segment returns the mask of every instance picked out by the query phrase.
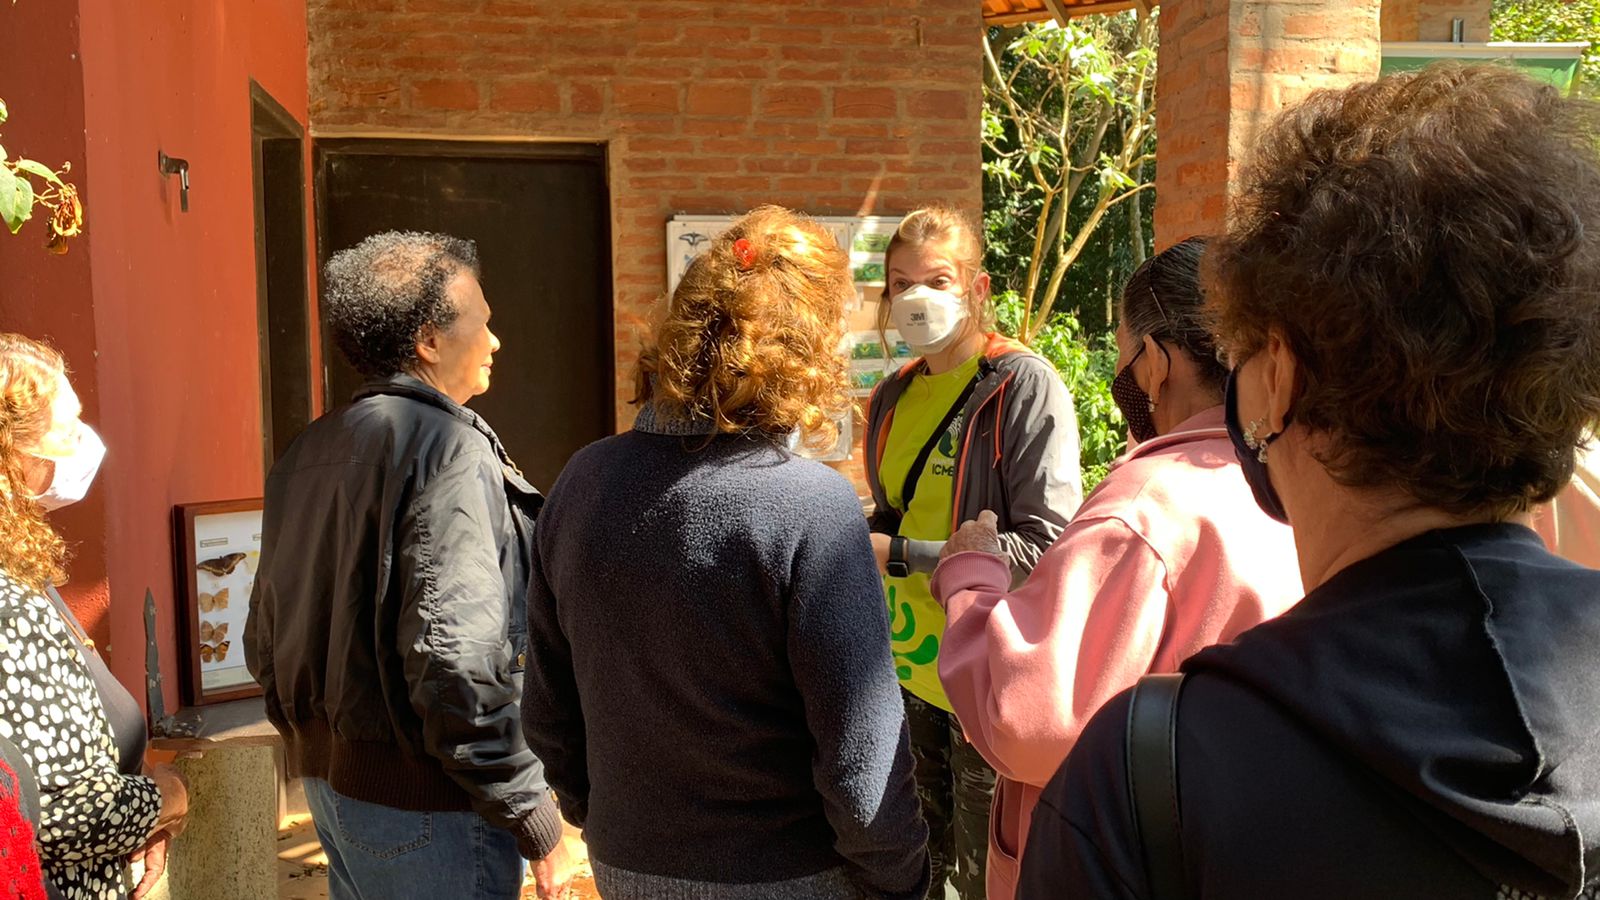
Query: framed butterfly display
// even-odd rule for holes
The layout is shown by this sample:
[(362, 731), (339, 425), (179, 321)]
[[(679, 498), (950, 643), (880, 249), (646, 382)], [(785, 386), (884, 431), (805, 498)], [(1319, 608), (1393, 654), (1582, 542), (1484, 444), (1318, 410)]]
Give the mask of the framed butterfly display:
[(191, 707), (261, 695), (262, 691), (247, 671), (243, 648), (243, 631), (261, 547), (262, 500), (255, 499), (180, 505), (174, 509), (175, 543), (178, 549), (176, 580), (179, 599), (177, 614), (184, 659), (184, 702)]

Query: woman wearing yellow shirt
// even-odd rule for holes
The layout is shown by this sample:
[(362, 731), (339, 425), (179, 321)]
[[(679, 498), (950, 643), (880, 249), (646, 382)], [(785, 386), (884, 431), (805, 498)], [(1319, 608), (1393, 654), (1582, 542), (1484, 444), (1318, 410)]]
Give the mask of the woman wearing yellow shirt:
[(871, 519), (874, 545), (885, 579), (896, 667), (905, 696), (919, 791), (929, 826), (933, 874), (929, 897), (943, 898), (947, 877), (965, 900), (982, 900), (993, 772), (964, 738), (939, 681), (938, 654), (945, 616), (927, 588), (941, 548), (959, 523), (993, 509), (1016, 580), (1020, 581), (1059, 534), (1081, 501), (1077, 425), (1070, 398), (1053, 366), (1021, 344), (994, 332), (988, 275), (981, 270), (982, 246), (975, 223), (950, 208), (930, 207), (906, 215), (886, 251), (886, 300), (880, 311), (880, 327), (894, 327), (919, 358), (879, 385), (870, 402), (865, 450), (867, 476), (875, 506)]

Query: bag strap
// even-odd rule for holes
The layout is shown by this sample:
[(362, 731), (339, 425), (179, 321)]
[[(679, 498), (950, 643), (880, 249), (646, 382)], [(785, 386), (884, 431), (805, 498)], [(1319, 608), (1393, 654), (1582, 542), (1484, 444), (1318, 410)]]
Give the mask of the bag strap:
[(1181, 900), (1186, 896), (1176, 753), (1176, 732), (1179, 698), (1184, 677), (1181, 673), (1145, 675), (1137, 682), (1131, 695), (1127, 726), (1126, 749), (1130, 805), (1152, 900)]
[(902, 493), (902, 513), (909, 512), (923, 470), (932, 452), (955, 419), (964, 409), (982, 376), (981, 371), (969, 382), (944, 416), (918, 454), (907, 474)]

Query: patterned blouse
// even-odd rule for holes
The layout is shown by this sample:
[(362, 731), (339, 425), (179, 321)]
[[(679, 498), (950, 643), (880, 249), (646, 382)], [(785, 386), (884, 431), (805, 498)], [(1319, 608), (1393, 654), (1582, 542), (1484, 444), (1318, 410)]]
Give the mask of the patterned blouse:
[(116, 900), (127, 889), (128, 856), (145, 843), (159, 816), (160, 794), (152, 778), (122, 775), (113, 733), (92, 678), (67, 623), (45, 594), (19, 583), (0, 570), (0, 733), (18, 746), (31, 762), (39, 786), (41, 819), (38, 835), (41, 860), (47, 876), (66, 900)]

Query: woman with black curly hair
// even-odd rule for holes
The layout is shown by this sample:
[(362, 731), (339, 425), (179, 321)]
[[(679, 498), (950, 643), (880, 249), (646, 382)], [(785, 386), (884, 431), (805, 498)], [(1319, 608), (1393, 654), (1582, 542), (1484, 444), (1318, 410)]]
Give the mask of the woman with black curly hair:
[(487, 390), (498, 340), (491, 331), (473, 244), (441, 235), (386, 232), (334, 256), (327, 266), (323, 307), (337, 346), (369, 381), (349, 403), (311, 424), (274, 466), (266, 485), (262, 553), (245, 633), (246, 661), (265, 691), (268, 715), (284, 738), (290, 773), (302, 777), (320, 840), (329, 858), (332, 898), (437, 897), (502, 900), (519, 896), (524, 857), (533, 861), (541, 895), (556, 893), (570, 873), (560, 841), (561, 823), (539, 764), (521, 735), (517, 703), (527, 654), (523, 611), (533, 518), (540, 497), (514, 467), (492, 429), (464, 403)]
[(1310, 98), (1264, 133), (1239, 187), (1229, 229), (1207, 252), (1207, 298), (1232, 367), (1224, 406), (1235, 451), (1260, 509), (1291, 526), (1306, 596), (1289, 612), (1186, 661), (1180, 695), (1170, 683), (1144, 682), (1098, 712), (1036, 808), (1023, 868), (1021, 898), (1504, 898), (1593, 896), (1600, 851), (1600, 573), (1551, 555), (1527, 524), (1529, 511), (1570, 482), (1576, 452), (1600, 416), (1600, 111), (1502, 66), (1441, 66)]

